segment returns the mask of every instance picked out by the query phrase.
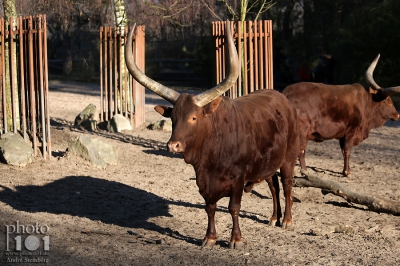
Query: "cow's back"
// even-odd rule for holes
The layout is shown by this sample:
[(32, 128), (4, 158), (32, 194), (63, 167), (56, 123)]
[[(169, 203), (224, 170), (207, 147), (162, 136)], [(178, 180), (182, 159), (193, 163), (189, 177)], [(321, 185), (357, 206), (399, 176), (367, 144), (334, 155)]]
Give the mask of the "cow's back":
[[(284, 89), (283, 93), (295, 107), (297, 111), (299, 127), (301, 134), (307, 134), (309, 140), (321, 141), (330, 139), (341, 138), (350, 130), (362, 130), (365, 120), (366, 104), (368, 104), (368, 95), (364, 88), (359, 84), (345, 85), (329, 85), (318, 83), (303, 82), (288, 86)], [(361, 131), (359, 136), (362, 137)]]

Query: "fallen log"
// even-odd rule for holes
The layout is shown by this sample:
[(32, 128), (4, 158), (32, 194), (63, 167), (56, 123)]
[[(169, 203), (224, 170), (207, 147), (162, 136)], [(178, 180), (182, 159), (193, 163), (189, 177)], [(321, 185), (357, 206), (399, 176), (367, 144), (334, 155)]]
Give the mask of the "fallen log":
[(326, 190), (335, 195), (339, 196), (343, 198), (348, 202), (362, 205), (367, 206), (369, 210), (377, 212), (381, 212), (388, 213), (396, 215), (400, 215), (400, 204), (399, 202), (387, 199), (377, 196), (371, 196), (355, 192), (349, 189), (334, 181), (324, 179), (315, 174), (310, 171), (301, 170), (301, 172), (304, 176), (299, 177), (295, 177), (293, 182), (295, 187), (311, 187), (320, 188)]

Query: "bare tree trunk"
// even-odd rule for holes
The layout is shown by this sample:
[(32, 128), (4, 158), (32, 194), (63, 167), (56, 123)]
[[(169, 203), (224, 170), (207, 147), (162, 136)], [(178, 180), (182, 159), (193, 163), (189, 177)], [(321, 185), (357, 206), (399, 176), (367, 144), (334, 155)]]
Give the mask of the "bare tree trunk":
[(343, 198), (348, 202), (354, 203), (362, 205), (367, 206), (369, 210), (377, 212), (392, 213), (390, 214), (400, 215), (400, 202), (393, 201), (376, 196), (371, 196), (362, 194), (352, 191), (336, 182), (330, 180), (326, 180), (319, 177), (315, 174), (309, 171), (302, 171), (300, 172), (306, 176), (302, 177), (294, 177), (294, 186), (301, 187), (313, 187), (320, 188)]
[[(129, 93), (128, 84), (124, 82), (128, 73), (126, 69), (125, 60), (125, 46), (120, 43), (120, 54), (115, 56), (119, 56), (120, 72), (119, 71), (120, 78), (118, 82), (118, 93), (123, 97), (118, 97), (116, 97), (116, 103), (122, 113), (127, 112), (127, 110), (125, 110), (125, 106), (130, 106), (130, 102), (131, 97), (129, 97)], [(125, 36), (125, 28), (127, 25), (127, 21), (125, 7), (125, 0), (113, 0), (114, 18), (114, 23), (116, 27), (119, 27), (121, 36)], [(120, 85), (119, 81), (122, 81)], [(120, 100), (122, 98), (122, 104)], [(127, 102), (127, 105), (123, 104)]]
[[(9, 37), (9, 41), (5, 41), (5, 78), (6, 84), (2, 84), (6, 87), (6, 96), (7, 126), (7, 130), (16, 132), (20, 127), (19, 95), (17, 81), (17, 51), (16, 44), (15, 40)], [(3, 5), (5, 17), (5, 23), (7, 28), (11, 19), (13, 23), (13, 29), (9, 30), (15, 30), (17, 23), (16, 0), (3, 0)], [(13, 60), (11, 63), (10, 60), (11, 53), (10, 51), (14, 52), (12, 56)], [(13, 117), (13, 105), (15, 109), (15, 117)], [(12, 95), (14, 95), (14, 102), (12, 102)], [(12, 90), (12, 86), (14, 86), (14, 90)], [(14, 73), (11, 73), (12, 68)], [(15, 124), (14, 122), (13, 118), (15, 119)], [(13, 65), (13, 68), (10, 67)]]
[(115, 21), (115, 26), (120, 27), (118, 26), (123, 26), (123, 27), (127, 26), (127, 21), (125, 9), (125, 0), (113, 0), (114, 9)]

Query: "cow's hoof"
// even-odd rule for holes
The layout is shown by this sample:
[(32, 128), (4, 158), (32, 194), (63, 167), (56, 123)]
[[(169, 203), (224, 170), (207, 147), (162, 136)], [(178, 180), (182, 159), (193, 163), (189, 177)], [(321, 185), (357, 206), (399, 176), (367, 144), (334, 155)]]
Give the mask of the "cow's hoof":
[(268, 224), (268, 226), (279, 226), (280, 225), (280, 221), (279, 220), (271, 219), (270, 220)]
[(293, 223), (291, 222), (283, 222), (282, 227), (282, 228), (286, 230), (290, 230), (294, 228)]
[(244, 242), (240, 241), (241, 242), (230, 242), (229, 244), (229, 248), (232, 249), (240, 249), (244, 248), (245, 245)]
[(211, 239), (204, 239), (202, 245), (202, 247), (213, 247), (215, 245), (216, 241), (217, 240)]

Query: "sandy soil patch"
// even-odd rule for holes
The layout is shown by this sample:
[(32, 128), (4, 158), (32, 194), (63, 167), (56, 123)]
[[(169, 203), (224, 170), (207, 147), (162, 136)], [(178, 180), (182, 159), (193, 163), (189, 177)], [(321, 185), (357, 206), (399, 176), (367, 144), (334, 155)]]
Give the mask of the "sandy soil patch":
[[(207, 225), (207, 220), (202, 197), (198, 192), (192, 167), (184, 162), (181, 156), (169, 154), (164, 149), (171, 133), (142, 128), (122, 133), (112, 134), (105, 131), (91, 132), (80, 131), (72, 127), (75, 116), (90, 103), (100, 104), (98, 86), (87, 84), (61, 84), (52, 83), (50, 93), (50, 108), (53, 157), (49, 162), (37, 157), (31, 165), (21, 168), (0, 164), (0, 252), (1, 265), (12, 259), (33, 260), (47, 260), (49, 265), (266, 265), (398, 265), (400, 261), (400, 217), (388, 214), (371, 212), (362, 206), (351, 204), (336, 196), (323, 194), (317, 188), (294, 188), (296, 199), (293, 208), (295, 229), (286, 231), (278, 227), (267, 226), (272, 210), (272, 201), (266, 182), (257, 185), (252, 192), (243, 196), (240, 223), (246, 246), (241, 250), (229, 250), (228, 245), (232, 223), (227, 209), (228, 199), (221, 199), (216, 216), (217, 222), (218, 242), (213, 249), (200, 249)], [(369, 138), (353, 150), (351, 161), (353, 174), (349, 179), (341, 176), (343, 162), (338, 141), (328, 141), (318, 144), (310, 142), (306, 159), (309, 166), (323, 177), (336, 181), (358, 192), (399, 201), (400, 121), (372, 131)], [(66, 153), (68, 138), (85, 134), (116, 146), (118, 153), (118, 164), (101, 170), (82, 160)], [(44, 236), (48, 234), (49, 248), (47, 255), (33, 254), (21, 256), (13, 255), (17, 234), (9, 234), (8, 242), (6, 232), (17, 222), (29, 230), (36, 228), (49, 231), (45, 234), (34, 233), (39, 242), (32, 238), (28, 245), (32, 250), (44, 252)], [(151, 122), (162, 118), (153, 109), (154, 105), (164, 101), (149, 92), (146, 98), (146, 121)], [(30, 234), (20, 234), (23, 248), (26, 252), (24, 241)], [(8, 244), (11, 252), (5, 252)]]

